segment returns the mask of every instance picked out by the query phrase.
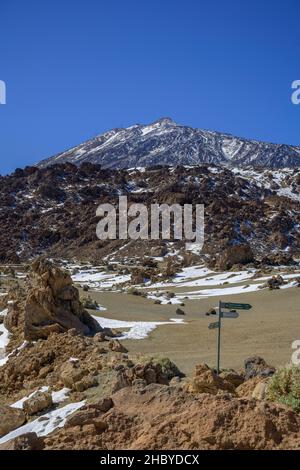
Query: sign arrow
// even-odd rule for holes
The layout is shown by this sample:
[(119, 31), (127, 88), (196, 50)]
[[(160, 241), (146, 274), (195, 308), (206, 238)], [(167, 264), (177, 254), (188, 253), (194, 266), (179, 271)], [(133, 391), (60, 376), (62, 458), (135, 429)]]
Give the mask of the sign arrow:
[(239, 317), (239, 313), (234, 311), (231, 311), (227, 312), (222, 312), (221, 316), (223, 317), (221, 318), (230, 318), (234, 319)]
[(225, 302), (221, 302), (220, 305), (221, 308), (232, 310), (235, 309), (246, 310), (250, 310), (252, 307), (252, 305), (244, 303), (235, 303)]

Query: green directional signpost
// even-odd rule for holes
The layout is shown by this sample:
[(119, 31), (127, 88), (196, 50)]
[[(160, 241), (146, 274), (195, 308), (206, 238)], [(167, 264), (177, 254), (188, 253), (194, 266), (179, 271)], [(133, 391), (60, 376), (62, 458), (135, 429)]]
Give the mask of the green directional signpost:
[[(245, 303), (240, 303), (224, 302), (220, 301), (218, 311), (218, 321), (209, 324), (208, 328), (212, 330), (213, 329), (218, 329), (217, 348), (217, 374), (221, 373), (220, 372), (220, 365), (221, 343), (221, 332), (222, 318), (228, 318), (235, 319), (239, 317), (239, 313), (235, 310), (250, 310), (252, 307), (252, 305)], [(222, 310), (230, 310), (227, 312)]]

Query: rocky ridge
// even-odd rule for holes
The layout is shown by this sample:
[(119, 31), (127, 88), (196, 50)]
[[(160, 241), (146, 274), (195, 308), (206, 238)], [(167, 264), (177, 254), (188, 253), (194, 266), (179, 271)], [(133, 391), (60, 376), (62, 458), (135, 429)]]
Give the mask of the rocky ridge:
[(222, 270), (222, 264), (231, 265), (230, 259), (226, 262), (226, 256), (232, 257), (232, 251), (238, 250), (246, 256), (237, 257), (237, 263), (255, 259), (266, 264), (288, 264), (292, 256), (299, 257), (300, 248), (299, 227), (300, 176), (298, 169), (273, 172), (265, 170), (233, 170), (211, 165), (203, 165), (191, 167), (162, 167), (134, 170), (109, 170), (86, 162), (79, 167), (69, 163), (40, 169), (33, 167), (17, 170), (11, 175), (0, 178), (0, 263), (22, 263), (42, 253), (57, 259), (65, 259), (96, 263), (108, 262), (117, 253), (118, 261), (133, 260), (137, 262), (145, 256), (166, 256), (171, 250), (183, 255), (185, 251), (185, 241), (149, 240), (116, 240), (100, 241), (96, 235), (96, 227), (99, 220), (96, 216), (96, 210), (99, 204), (106, 203), (117, 204), (120, 195), (127, 196), (129, 205), (136, 202), (145, 204), (149, 209), (151, 204), (205, 204), (205, 242), (201, 255), (205, 262), (210, 260)]

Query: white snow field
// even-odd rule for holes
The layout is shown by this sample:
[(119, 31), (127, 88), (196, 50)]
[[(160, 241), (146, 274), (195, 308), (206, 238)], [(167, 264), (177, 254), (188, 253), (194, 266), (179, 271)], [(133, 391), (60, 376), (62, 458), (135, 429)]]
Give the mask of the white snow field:
[(130, 330), (125, 332), (118, 338), (121, 339), (144, 339), (155, 329), (159, 326), (164, 325), (181, 325), (186, 323), (181, 319), (171, 319), (167, 322), (149, 322), (129, 321), (125, 321), (112, 319), (108, 319), (103, 317), (98, 317), (94, 316), (93, 318), (98, 321), (101, 326), (105, 328), (115, 328), (117, 329), (122, 328)]

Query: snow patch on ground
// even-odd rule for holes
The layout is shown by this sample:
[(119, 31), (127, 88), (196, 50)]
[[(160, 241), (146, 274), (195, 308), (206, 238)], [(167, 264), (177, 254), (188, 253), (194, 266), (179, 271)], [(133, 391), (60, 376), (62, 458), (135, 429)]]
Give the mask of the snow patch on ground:
[(115, 329), (124, 328), (129, 329), (129, 331), (124, 332), (119, 339), (144, 339), (154, 330), (158, 327), (162, 325), (174, 325), (185, 324), (184, 320), (178, 319), (170, 319), (170, 321), (164, 322), (149, 322), (129, 321), (125, 321), (112, 319), (108, 319), (103, 317), (98, 317), (94, 316), (93, 318), (104, 328), (111, 328)]
[(170, 298), (168, 296), (161, 294), (163, 295), (158, 295), (154, 293), (151, 293), (147, 295), (147, 298), (151, 300), (159, 300), (161, 305), (165, 305), (169, 304), (173, 305), (177, 305), (182, 303), (182, 300), (181, 300), (176, 297), (177, 296)]
[[(4, 325), (4, 323), (0, 324), (0, 366), (3, 364), (1, 363), (5, 358), (5, 350), (9, 342), (9, 332)], [(1, 316), (5, 316), (7, 314), (7, 310), (5, 310), (0, 313)]]
[(7, 442), (9, 440), (30, 432), (35, 432), (39, 436), (45, 436), (49, 434), (55, 430), (55, 429), (63, 427), (68, 417), (76, 411), (85, 405), (85, 401), (80, 401), (82, 402), (72, 403), (65, 406), (56, 410), (50, 412), (41, 416), (35, 420), (30, 422), (7, 434), (0, 439), (0, 444)]
[(119, 275), (115, 273), (108, 273), (104, 271), (99, 271), (95, 272), (92, 268), (91, 270), (82, 271), (72, 276), (72, 281), (79, 283), (83, 283), (87, 285), (92, 288), (98, 289), (99, 288), (110, 288), (117, 284), (121, 284), (130, 280), (131, 275)]
[(178, 297), (182, 299), (186, 298), (194, 300), (209, 297), (233, 295), (245, 293), (254, 292), (260, 290), (260, 284), (250, 284), (248, 285), (236, 286), (225, 288), (206, 289), (197, 291), (189, 292), (178, 294)]

